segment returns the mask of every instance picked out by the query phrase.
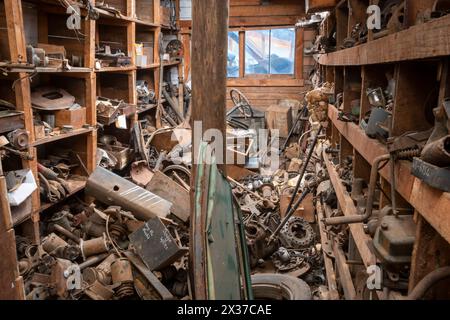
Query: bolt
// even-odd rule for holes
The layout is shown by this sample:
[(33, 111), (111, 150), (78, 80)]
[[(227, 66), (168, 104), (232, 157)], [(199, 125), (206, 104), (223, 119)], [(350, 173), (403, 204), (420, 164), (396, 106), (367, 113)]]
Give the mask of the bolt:
[(384, 230), (388, 230), (389, 227), (387, 223), (386, 222), (382, 222), (381, 224), (381, 228)]

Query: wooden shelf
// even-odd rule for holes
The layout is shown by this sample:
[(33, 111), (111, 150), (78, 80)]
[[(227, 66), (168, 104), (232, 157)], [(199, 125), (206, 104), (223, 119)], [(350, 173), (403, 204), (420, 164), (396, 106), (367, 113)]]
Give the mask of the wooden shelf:
[[(450, 207), (450, 193), (446, 193), (430, 187), (411, 174), (411, 163), (408, 161), (397, 161), (395, 172), (397, 192), (417, 210), (436, 230), (443, 238), (450, 242), (450, 218), (448, 210)], [(362, 155), (371, 166), (375, 158), (381, 155), (388, 153), (386, 146), (374, 139), (369, 139), (365, 133), (360, 127), (353, 123), (349, 123), (338, 120), (338, 111), (334, 106), (330, 105), (328, 114), (335, 127), (344, 138), (352, 144), (356, 151)], [(390, 180), (389, 170), (388, 166), (380, 171), (380, 175), (389, 182)]]
[(36, 67), (35, 70), (38, 73), (58, 73), (62, 74), (67, 73), (73, 74), (71, 73), (89, 73), (93, 71), (89, 68), (73, 67), (72, 66), (71, 70), (64, 70), (60, 68), (42, 67)]
[(165, 67), (178, 65), (182, 62), (180, 61), (173, 61), (171, 62), (163, 62), (163, 66)]
[(33, 143), (32, 142), (31, 146), (34, 147), (41, 145), (68, 138), (73, 137), (78, 135), (82, 135), (93, 131), (95, 129), (91, 128), (85, 128), (87, 129), (82, 128), (82, 129), (73, 130), (73, 131), (63, 134), (61, 134), (41, 139), (37, 140)]
[(42, 203), (39, 212), (42, 212), (58, 204), (72, 196), (81, 191), (85, 188), (86, 184), (86, 181), (76, 180), (66, 180), (71, 184), (72, 188), (71, 192), (60, 202), (52, 203)]
[(137, 114), (141, 114), (148, 111), (156, 108), (158, 106), (155, 104), (153, 105), (149, 105), (148, 107), (141, 109), (138, 108), (137, 110)]
[(387, 36), (361, 45), (327, 54), (320, 55), (319, 62), (321, 65), (334, 66), (344, 66), (378, 64), (409, 60), (414, 60), (444, 56), (450, 55), (450, 14), (441, 18), (436, 19)]
[(137, 70), (143, 70), (152, 69), (159, 68), (160, 66), (160, 64), (158, 63), (154, 63), (143, 67), (139, 67), (138, 65)]
[(98, 70), (96, 70), (94, 71), (100, 73), (107, 72), (125, 72), (137, 70), (135, 66), (128, 66), (126, 67), (105, 67)]

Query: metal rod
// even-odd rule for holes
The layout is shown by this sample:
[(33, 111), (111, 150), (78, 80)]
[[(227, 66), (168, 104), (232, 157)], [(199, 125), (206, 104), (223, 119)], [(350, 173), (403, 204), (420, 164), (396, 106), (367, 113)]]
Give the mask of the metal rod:
[(360, 223), (365, 221), (372, 216), (373, 206), (375, 192), (378, 176), (379, 164), (383, 161), (390, 160), (390, 154), (386, 154), (380, 156), (375, 159), (371, 169), (370, 179), (369, 186), (366, 209), (364, 214), (362, 215), (346, 216), (340, 217), (326, 218), (323, 222), (327, 225), (332, 225), (349, 224)]
[(302, 120), (302, 117), (305, 116), (307, 109), (306, 105), (302, 110), (298, 112), (297, 118), (295, 123), (291, 129), (285, 142), (280, 150), (280, 154), (284, 152), (285, 151), (290, 140), (299, 122), (302, 121), (302, 127), (300, 128), (300, 132), (302, 132), (303, 131), (304, 123)]
[(310, 148), (305, 162), (303, 166), (302, 167), (296, 186), (294, 190), (293, 195), (286, 210), (287, 214), (290, 210), (297, 194), (299, 190), (300, 186), (308, 165), (313, 153), (319, 137), (323, 128), (323, 127), (321, 124)]

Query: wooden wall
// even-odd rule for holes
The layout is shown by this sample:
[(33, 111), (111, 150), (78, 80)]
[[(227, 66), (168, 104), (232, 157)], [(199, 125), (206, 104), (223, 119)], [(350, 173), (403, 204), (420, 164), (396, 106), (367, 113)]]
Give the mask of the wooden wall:
[(304, 5), (304, 1), (294, 0), (272, 0), (266, 4), (261, 0), (230, 0), (230, 27), (245, 26), (267, 26), (290, 25), (294, 25), (300, 17), (304, 15), (305, 10)]

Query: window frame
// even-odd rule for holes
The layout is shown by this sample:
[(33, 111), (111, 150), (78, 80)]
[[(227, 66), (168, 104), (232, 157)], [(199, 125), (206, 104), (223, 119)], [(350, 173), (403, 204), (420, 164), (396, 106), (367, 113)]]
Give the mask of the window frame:
[[(232, 32), (233, 31), (239, 33), (239, 77), (231, 77), (226, 79), (230, 85), (236, 85), (248, 83), (256, 85), (262, 84), (279, 83), (280, 81), (287, 84), (292, 83), (292, 85), (298, 85), (299, 82), (303, 82), (303, 37), (304, 29), (288, 25), (290, 26), (250, 27), (230, 27), (228, 31)], [(295, 45), (294, 68), (293, 74), (245, 74), (245, 32), (253, 30), (293, 29), (295, 30)]]

